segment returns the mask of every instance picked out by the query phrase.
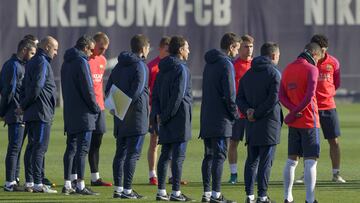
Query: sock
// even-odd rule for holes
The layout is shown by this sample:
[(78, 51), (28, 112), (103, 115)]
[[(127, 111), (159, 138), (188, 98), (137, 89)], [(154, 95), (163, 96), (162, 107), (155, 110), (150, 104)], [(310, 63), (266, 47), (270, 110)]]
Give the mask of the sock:
[(298, 161), (288, 159), (284, 168), (283, 174), (284, 184), (284, 199), (289, 200), (287, 201), (292, 202), (293, 200), (292, 189), (295, 177), (295, 170), (298, 163)]
[(155, 170), (151, 170), (150, 172), (149, 170), (149, 176), (150, 178), (157, 177), (156, 172)]
[(252, 201), (256, 200), (255, 199), (255, 195), (248, 195), (247, 197)]
[(79, 190), (83, 190), (85, 188), (85, 184), (84, 180), (77, 180), (77, 187)]
[(333, 176), (334, 175), (335, 175), (339, 173), (340, 171), (340, 169), (332, 169)]
[(168, 170), (167, 175), (168, 173), (168, 178), (172, 178), (172, 172), (170, 166), (169, 166), (167, 170)]
[(123, 187), (119, 186), (115, 186), (114, 189), (115, 192), (119, 193), (123, 192), (124, 188), (123, 190)]
[(25, 187), (34, 187), (34, 183), (32, 182), (26, 182), (25, 185)]
[(67, 190), (68, 189), (72, 188), (72, 185), (70, 180), (65, 180), (64, 186)]
[(262, 196), (264, 197), (259, 197), (260, 201), (264, 202), (269, 198), (266, 196)]
[(181, 195), (181, 191), (172, 191), (172, 195), (173, 195), (177, 197)]
[(132, 189), (125, 189), (122, 191), (126, 194), (131, 194), (132, 193)]
[(315, 191), (316, 179), (317, 171), (316, 169), (317, 165), (317, 161), (310, 159), (308, 159), (304, 161), (305, 165), (304, 174), (304, 181), (306, 188), (306, 201), (309, 202), (314, 202), (315, 198)]
[(230, 164), (230, 168), (231, 174), (237, 174), (237, 163), (233, 164)]
[(158, 194), (162, 196), (166, 196), (167, 194), (166, 189), (158, 189)]
[(95, 172), (97, 173), (91, 173), (91, 181), (94, 182), (96, 182), (99, 178), (100, 180), (100, 177), (99, 172)]
[(70, 180), (73, 181), (78, 179), (77, 174), (71, 174), (70, 176)]
[(204, 192), (204, 196), (207, 197), (211, 197), (211, 193), (212, 195), (211, 191), (207, 191), (209, 192)]
[(212, 191), (212, 197), (213, 197), (217, 199), (220, 197), (221, 193), (221, 192)]

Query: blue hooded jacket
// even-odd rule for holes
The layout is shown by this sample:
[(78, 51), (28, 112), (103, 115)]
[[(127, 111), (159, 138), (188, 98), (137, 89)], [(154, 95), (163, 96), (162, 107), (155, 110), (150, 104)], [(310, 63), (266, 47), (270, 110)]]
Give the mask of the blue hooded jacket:
[(151, 119), (156, 119), (156, 115), (160, 116), (161, 121), (159, 129), (159, 144), (164, 144), (180, 142), (185, 142), (191, 139), (192, 102), (191, 75), (185, 62), (174, 56), (167, 56), (159, 62), (159, 72), (156, 78), (152, 98), (152, 110)]
[(88, 62), (88, 57), (81, 51), (76, 48), (69, 48), (64, 55), (64, 61), (61, 70), (61, 79), (62, 93), (64, 105), (63, 111), (64, 117), (64, 126), (66, 134), (74, 134), (94, 130), (97, 117), (100, 110), (96, 102), (91, 75), (90, 74), (90, 68)]
[(148, 69), (144, 61), (135, 54), (130, 52), (125, 52), (120, 53), (118, 57), (118, 64), (115, 66), (110, 75), (106, 87), (105, 94), (107, 95), (110, 90), (112, 85), (114, 85), (121, 90), (128, 96), (133, 99), (123, 121), (114, 116), (114, 136), (119, 137), (138, 136), (146, 134), (148, 130), (149, 120), (149, 99), (148, 80), (149, 76)]

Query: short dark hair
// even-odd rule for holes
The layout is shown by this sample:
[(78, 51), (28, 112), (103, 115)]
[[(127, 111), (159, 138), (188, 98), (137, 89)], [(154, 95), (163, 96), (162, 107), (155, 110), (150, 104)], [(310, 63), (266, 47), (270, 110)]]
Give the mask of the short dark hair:
[(318, 43), (312, 42), (308, 44), (307, 44), (304, 49), (306, 49), (303, 51), (307, 52), (313, 56), (314, 54), (315, 53), (320, 55), (322, 50), (321, 51), (321, 47)]
[(36, 50), (36, 45), (34, 41), (29, 39), (22, 39), (18, 44), (17, 48), (17, 52), (19, 52), (24, 49), (26, 49), (35, 48)]
[(86, 47), (91, 45), (91, 43), (92, 43), (96, 44), (95, 43), (94, 39), (91, 36), (85, 35), (81, 36), (77, 41), (75, 47), (76, 48), (80, 50), (84, 50)]
[(94, 38), (95, 42), (99, 42), (100, 40), (104, 40), (108, 45), (110, 41), (107, 35), (103, 32), (97, 32), (93, 37), (93, 40)]
[(277, 43), (271, 42), (268, 42), (264, 43), (261, 47), (261, 48), (260, 52), (261, 56), (269, 56), (269, 57), (276, 52), (279, 51), (279, 45)]
[(228, 32), (230, 33), (225, 33), (221, 39), (220, 46), (220, 48), (224, 50), (228, 50), (232, 44), (237, 43), (237, 42), (240, 43), (242, 42), (241, 38), (234, 33), (232, 32)]
[(163, 36), (160, 41), (159, 46), (160, 47), (164, 47), (169, 45), (170, 43), (171, 38), (168, 36)]
[(328, 48), (328, 39), (325, 35), (319, 34), (314, 35), (311, 39), (312, 44), (313, 43), (317, 43), (321, 48)]
[(242, 36), (241, 35), (241, 40), (244, 42), (254, 43), (254, 38), (251, 36), (247, 34), (246, 34)]
[(39, 39), (35, 36), (31, 34), (28, 34), (24, 36), (23, 39), (27, 39), (35, 42), (38, 41), (39, 43)]
[(169, 53), (173, 55), (179, 54), (180, 48), (184, 46), (187, 41), (183, 36), (172, 36), (169, 45)]
[(130, 42), (131, 50), (134, 53), (138, 53), (142, 50), (141, 49), (147, 46), (149, 46), (150, 42), (148, 38), (145, 35), (141, 34), (137, 34), (132, 37)]

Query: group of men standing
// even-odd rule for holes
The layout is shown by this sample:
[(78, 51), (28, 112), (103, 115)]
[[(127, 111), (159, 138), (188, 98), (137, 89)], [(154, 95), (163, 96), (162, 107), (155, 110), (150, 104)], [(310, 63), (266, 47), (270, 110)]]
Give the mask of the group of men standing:
[[(244, 172), (246, 203), (272, 203), (267, 193), (270, 173), (277, 145), (280, 141), (280, 132), (283, 121), (289, 126), (288, 157), (284, 170), (284, 203), (293, 203), (292, 188), (295, 170), (299, 157), (304, 157), (304, 180), (306, 187), (306, 203), (315, 203), (316, 163), (319, 156), (319, 129), (321, 125), (325, 138), (329, 140), (333, 169), (333, 181), (344, 182), (339, 173), (340, 153), (338, 138), (340, 132), (334, 99), (335, 91), (340, 85), (339, 62), (327, 53), (328, 41), (324, 35), (315, 35), (296, 60), (286, 67), (282, 76), (277, 67), (280, 56), (280, 48), (276, 43), (268, 42), (261, 45), (260, 56), (253, 58), (253, 37), (246, 35), (240, 37), (233, 33), (225, 33), (220, 42), (220, 49), (209, 50), (204, 56), (206, 63), (203, 74), (203, 87), (200, 123), (200, 136), (204, 144), (204, 156), (201, 168), (204, 192), (201, 202), (229, 202), (220, 191), (224, 163), (228, 155), (231, 173), (230, 183), (237, 183), (237, 146), (244, 136), (247, 147), (247, 156)], [(160, 55), (147, 66), (145, 62), (151, 49), (147, 36), (139, 34), (132, 37), (130, 43), (131, 51), (120, 52), (117, 64), (112, 71), (105, 89), (105, 96), (111, 94), (110, 90), (114, 85), (132, 100), (123, 120), (114, 115), (114, 135), (116, 139), (116, 152), (113, 162), (114, 198), (129, 199), (140, 199), (144, 197), (131, 188), (137, 161), (140, 157), (146, 132), (151, 133), (148, 155), (150, 184), (157, 185), (156, 201), (192, 201), (180, 189), (183, 165), (188, 142), (191, 136), (192, 103), (191, 74), (186, 62), (190, 53), (188, 41), (183, 36), (163, 37), (160, 42)], [(16, 191), (18, 186), (16, 180), (18, 176), (17, 167), (26, 129), (28, 143), (25, 155), (26, 190), (32, 192), (56, 193), (57, 191), (44, 184), (44, 159), (49, 141), (51, 124), (54, 116), (56, 88), (50, 62), (57, 54), (58, 44), (55, 38), (47, 36), (37, 45), (34, 40), (24, 39), (19, 43), (17, 52), (4, 65), (1, 71), (1, 92), (0, 115), (8, 126), (9, 143), (6, 159), (6, 176), (5, 191)], [(104, 109), (103, 76), (106, 65), (104, 54), (110, 42), (106, 34), (99, 32), (92, 37), (84, 35), (78, 39), (74, 47), (65, 52), (61, 73), (61, 85), (64, 104), (64, 129), (67, 136), (64, 158), (64, 181), (63, 194), (99, 195), (85, 185), (84, 179), (86, 156), (89, 155), (92, 186), (112, 186), (102, 180), (98, 171), (100, 145), (106, 129)], [(168, 195), (165, 185), (168, 168), (171, 172), (172, 193)], [(157, 144), (162, 145), (160, 157), (155, 171)], [(290, 111), (284, 119), (280, 102)], [(255, 178), (258, 185), (258, 199), (254, 194)], [(240, 51), (240, 58), (235, 59)]]

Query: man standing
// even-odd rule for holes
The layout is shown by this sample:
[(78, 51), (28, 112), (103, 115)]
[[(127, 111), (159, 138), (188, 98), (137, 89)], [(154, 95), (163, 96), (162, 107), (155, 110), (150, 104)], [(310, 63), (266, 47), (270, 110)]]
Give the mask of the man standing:
[(316, 171), (317, 160), (319, 156), (320, 145), (319, 140), (319, 121), (318, 108), (316, 98), (316, 89), (318, 77), (318, 70), (315, 65), (321, 57), (321, 49), (319, 45), (315, 43), (311, 43), (305, 46), (305, 51), (293, 62), (286, 67), (283, 73), (281, 81), (279, 97), (282, 104), (289, 110), (289, 114), (285, 118), (285, 123), (289, 126), (288, 141), (288, 158), (284, 170), (284, 203), (290, 203), (294, 202), (292, 192), (292, 187), (294, 182), (295, 170), (300, 156), (304, 156), (304, 177), (306, 189), (306, 203), (318, 203), (315, 199)]
[[(54, 114), (56, 97), (56, 89), (53, 72), (50, 63), (53, 58), (57, 55), (58, 47), (58, 41), (49, 35), (40, 41), (36, 55), (26, 64), (24, 82), (25, 96), (17, 110), (19, 114), (24, 113), (24, 120), (26, 123), (28, 130), (28, 144), (27, 148), (31, 149), (31, 156), (26, 156), (26, 158), (31, 158), (30, 166), (26, 166), (25, 165), (26, 177), (26, 187), (33, 187), (33, 192), (52, 193), (58, 192), (43, 184), (43, 162), (48, 146), (50, 134), (50, 130)], [(29, 162), (25, 159), (25, 163)]]
[[(237, 167), (237, 149), (239, 142), (243, 140), (245, 129), (246, 119), (245, 115), (240, 113), (240, 118), (235, 120), (235, 122), (233, 126), (233, 130), (232, 135), (230, 139), (228, 157), (230, 169), (231, 176), (228, 182), (234, 184), (238, 182)], [(236, 93), (238, 90), (240, 80), (244, 75), (250, 68), (251, 62), (253, 55), (253, 50), (254, 38), (249, 35), (245, 35), (241, 37), (242, 41), (239, 51), (239, 58), (234, 62), (235, 74), (235, 81)]]
[[(158, 163), (158, 176), (159, 180), (158, 189), (156, 200), (161, 201), (190, 201), (192, 200), (182, 193), (181, 194), (180, 188), (182, 172), (182, 166), (185, 159), (186, 150), (188, 142), (191, 137), (191, 125), (192, 103), (191, 80), (190, 72), (185, 62), (188, 58), (189, 52), (189, 45), (186, 39), (180, 36), (173, 36), (170, 41), (169, 46), (169, 56), (160, 61), (159, 66), (159, 72), (156, 79), (154, 90), (152, 96), (152, 106), (151, 119), (156, 119), (159, 126), (159, 142), (162, 146), (160, 157)], [(173, 177), (172, 190), (170, 197), (167, 194), (165, 185), (166, 181), (166, 174), (170, 157), (171, 159), (171, 168)]]
[(8, 125), (8, 140), (9, 140), (5, 162), (6, 172), (6, 181), (4, 187), (4, 191), (10, 192), (19, 190), (16, 177), (17, 165), (22, 146), (25, 126), (22, 115), (18, 115), (15, 111), (19, 107), (21, 100), (20, 95), (22, 86), (22, 82), (25, 72), (25, 63), (31, 59), (36, 54), (36, 44), (30, 40), (23, 39), (19, 43), (17, 49), (17, 53), (15, 54), (4, 64), (0, 74), (0, 90), (1, 94), (0, 107), (0, 117), (4, 120), (6, 125)]
[(112, 71), (107, 82), (105, 93), (108, 95), (111, 88), (114, 85), (132, 99), (131, 103), (123, 120), (120, 120), (118, 117), (114, 116), (114, 135), (116, 139), (116, 153), (113, 162), (114, 194), (113, 198), (132, 199), (140, 199), (144, 197), (132, 190), (132, 183), (137, 161), (140, 157), (145, 135), (148, 131), (149, 115), (148, 69), (144, 61), (148, 56), (150, 48), (150, 44), (148, 38), (143, 35), (139, 34), (132, 37), (130, 44), (131, 44), (131, 52), (123, 51), (118, 57), (118, 63)]
[[(221, 180), (223, 169), (223, 164), (226, 158), (229, 139), (232, 135), (233, 122), (240, 117), (239, 116), (235, 101), (236, 97), (235, 76), (232, 60), (238, 53), (241, 43), (241, 38), (233, 33), (227, 33), (222, 37), (220, 45), (221, 50), (213, 49), (209, 51), (205, 54), (206, 65), (203, 74), (203, 87), (200, 122), (200, 136), (204, 142), (204, 158), (202, 164), (202, 175), (204, 191), (202, 202), (234, 202), (225, 198), (221, 193)], [(212, 181), (212, 187), (209, 186)]]
[(73, 161), (75, 157), (77, 165), (76, 164), (77, 178), (76, 193), (84, 195), (98, 195), (85, 186), (84, 177), (86, 157), (89, 151), (92, 134), (92, 131), (95, 130), (95, 125), (100, 109), (96, 102), (88, 59), (93, 53), (95, 45), (94, 40), (88, 36), (83, 36), (78, 39), (74, 48), (71, 48), (66, 51), (64, 57), (64, 61), (61, 70), (61, 82), (63, 94), (64, 107), (63, 111), (64, 115), (64, 127), (67, 135), (66, 148), (63, 159), (64, 167), (64, 178), (65, 182), (62, 191), (65, 195), (74, 194), (75, 191), (71, 184), (70, 176), (73, 166)]
[(278, 64), (280, 53), (279, 46), (275, 43), (268, 42), (262, 45), (261, 50), (261, 56), (257, 57), (252, 61), (251, 68), (240, 81), (237, 99), (237, 103), (240, 110), (246, 117), (248, 121), (246, 128), (247, 157), (244, 171), (245, 189), (247, 197), (246, 200), (247, 203), (255, 203), (254, 189), (255, 179), (257, 176), (258, 190), (258, 196), (256, 203), (272, 203), (267, 193), (271, 169), (276, 149), (276, 145), (280, 143), (280, 135), (282, 120), (282, 115), (281, 108), (278, 97), (280, 84), (280, 73), (277, 69), (276, 65)]

